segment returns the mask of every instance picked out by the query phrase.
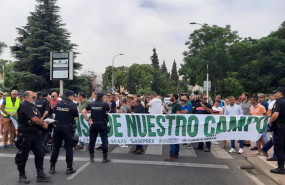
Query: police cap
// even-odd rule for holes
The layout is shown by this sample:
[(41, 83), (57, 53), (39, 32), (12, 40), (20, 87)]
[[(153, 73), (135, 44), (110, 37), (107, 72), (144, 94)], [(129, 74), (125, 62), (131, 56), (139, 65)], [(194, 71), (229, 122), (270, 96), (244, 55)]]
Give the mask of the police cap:
[(101, 98), (105, 95), (101, 92), (98, 92), (97, 95), (96, 99), (101, 100), (99, 99), (103, 99)]
[(66, 90), (68, 91), (64, 91), (66, 92), (64, 93), (66, 97), (73, 96), (75, 95), (74, 91), (70, 90)]

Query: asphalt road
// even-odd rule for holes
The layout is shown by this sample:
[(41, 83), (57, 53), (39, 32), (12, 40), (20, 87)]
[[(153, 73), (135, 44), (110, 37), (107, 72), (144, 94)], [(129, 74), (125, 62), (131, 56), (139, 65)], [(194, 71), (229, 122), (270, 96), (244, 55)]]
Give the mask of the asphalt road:
[[(102, 152), (95, 152), (96, 163), (88, 163), (88, 152), (83, 150), (74, 152), (74, 166), (78, 171), (72, 175), (65, 175), (66, 166), (65, 159), (65, 150), (62, 148), (59, 160), (56, 166), (56, 174), (52, 176), (52, 183), (36, 183), (36, 172), (33, 160), (33, 155), (31, 154), (26, 167), (27, 176), (31, 179), (31, 184), (39, 184), (43, 185), (48, 184), (60, 185), (64, 184), (73, 185), (165, 185), (253, 185), (275, 185), (275, 183), (266, 176), (253, 169), (248, 169), (244, 170), (239, 167), (252, 167), (244, 158), (243, 156), (236, 153), (230, 154), (226, 151), (213, 144), (211, 153), (195, 149), (187, 149), (186, 146), (181, 146), (180, 158), (172, 162), (165, 162), (164, 159), (169, 153), (169, 145), (157, 146), (144, 146), (145, 150), (145, 154), (136, 155), (130, 152), (135, 148), (132, 145), (125, 149), (115, 145), (110, 146), (109, 155), (112, 159), (111, 163), (101, 164), (102, 156)], [(18, 181), (18, 174), (16, 166), (14, 163), (14, 157), (17, 150), (14, 148), (9, 148), (5, 149), (0, 149), (0, 185), (15, 185), (20, 184)], [(45, 171), (47, 172), (49, 168), (49, 154), (45, 158)]]

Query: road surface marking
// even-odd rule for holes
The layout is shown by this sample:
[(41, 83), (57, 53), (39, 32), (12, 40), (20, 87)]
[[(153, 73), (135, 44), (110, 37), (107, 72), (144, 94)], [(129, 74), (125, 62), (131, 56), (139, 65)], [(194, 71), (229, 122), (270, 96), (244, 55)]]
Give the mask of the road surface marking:
[(88, 162), (86, 163), (78, 169), (77, 168), (76, 172), (68, 177), (67, 180), (72, 180), (74, 178), (87, 167), (90, 163), (91, 162)]
[[(134, 164), (151, 165), (170, 166), (190, 167), (197, 168), (204, 168), (223, 169), (228, 169), (230, 168), (226, 165), (211, 164), (195, 163), (190, 163), (174, 162), (156, 161), (137, 160), (130, 160), (116, 159), (112, 159), (112, 162), (110, 163), (127, 164)], [(90, 161), (89, 160), (89, 158), (79, 157), (75, 157), (74, 156), (73, 161), (86, 162)], [(10, 154), (0, 153), (0, 157), (13, 158), (15, 157), (15, 154)], [(95, 162), (102, 162), (102, 158), (95, 158)], [(61, 156), (57, 159), (60, 160), (64, 161), (66, 160), (64, 156)], [(30, 155), (29, 157), (30, 159), (34, 158), (34, 155)], [(47, 157), (46, 160), (49, 160)]]
[(186, 148), (188, 147), (184, 145), (180, 145), (180, 147), (179, 156), (192, 157), (197, 157), (197, 156), (194, 150), (193, 146), (192, 145), (190, 149)]
[(162, 145), (148, 145), (146, 150), (145, 154), (158, 155), (162, 155)]
[(210, 150), (212, 154), (213, 154), (215, 158), (224, 159), (234, 159), (225, 149), (221, 149), (220, 146), (221, 145), (213, 145), (212, 143), (211, 149), (212, 150)]
[(110, 153), (129, 153), (132, 148), (132, 146), (124, 147), (118, 146)]

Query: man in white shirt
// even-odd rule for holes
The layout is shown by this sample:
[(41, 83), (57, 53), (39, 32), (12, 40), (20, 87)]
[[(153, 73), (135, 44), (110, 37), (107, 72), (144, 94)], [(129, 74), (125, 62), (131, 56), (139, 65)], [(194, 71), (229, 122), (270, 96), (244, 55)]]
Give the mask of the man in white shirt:
[(149, 108), (149, 113), (152, 114), (162, 114), (163, 107), (162, 106), (162, 101), (158, 98), (157, 98), (155, 93), (154, 93), (150, 95), (151, 100), (150, 101), (146, 106), (146, 108)]
[[(230, 105), (225, 108), (225, 110), (224, 114), (227, 115), (243, 115), (243, 111), (240, 105), (235, 104), (235, 97), (231, 96), (227, 99), (229, 99)], [(236, 152), (235, 147), (236, 149), (235, 144), (235, 140), (231, 140), (231, 148), (229, 152), (230, 153)], [(244, 141), (243, 140), (239, 140), (240, 148), (238, 152), (240, 154), (244, 153), (243, 152)]]

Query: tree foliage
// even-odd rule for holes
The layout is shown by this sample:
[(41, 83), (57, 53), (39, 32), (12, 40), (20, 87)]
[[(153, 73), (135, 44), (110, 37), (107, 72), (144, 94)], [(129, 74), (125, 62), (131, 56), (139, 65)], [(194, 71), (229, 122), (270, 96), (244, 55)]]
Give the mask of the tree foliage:
[[(39, 81), (35, 82), (33, 88), (30, 89), (36, 89), (44, 85), (46, 88), (50, 88), (54, 85), (59, 83), (50, 81), (50, 52), (63, 50), (64, 51), (74, 50), (77, 45), (70, 41), (70, 34), (66, 28), (64, 28), (65, 24), (62, 23), (62, 19), (59, 14), (59, 8), (56, 4), (56, 0), (37, 0), (37, 4), (34, 12), (31, 12), (27, 19), (27, 24), (21, 28), (17, 28), (19, 36), (16, 39), (15, 45), (11, 47), (11, 50), (17, 60), (15, 64), (15, 70), (19, 72), (23, 72), (38, 76)], [(81, 64), (75, 62), (73, 67), (75, 71), (81, 68)], [(80, 79), (75, 77), (74, 79)], [(68, 81), (66, 84), (70, 84)]]

